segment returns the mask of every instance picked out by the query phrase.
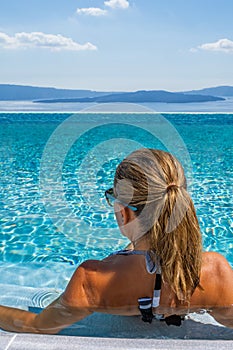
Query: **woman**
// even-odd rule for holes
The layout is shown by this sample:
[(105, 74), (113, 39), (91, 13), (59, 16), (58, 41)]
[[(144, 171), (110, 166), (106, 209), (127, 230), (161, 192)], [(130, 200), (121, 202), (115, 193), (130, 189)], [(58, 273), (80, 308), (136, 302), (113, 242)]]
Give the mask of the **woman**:
[(100, 312), (128, 316), (142, 314), (143, 321), (152, 322), (153, 315), (159, 319), (165, 319), (168, 324), (180, 324), (181, 317), (191, 311), (197, 311), (204, 308), (209, 310), (210, 314), (218, 321), (226, 326), (233, 327), (233, 271), (224, 257), (219, 254), (210, 252), (202, 253), (201, 235), (193, 204), (186, 188), (186, 181), (183, 170), (179, 162), (169, 153), (162, 151), (150, 149), (142, 149), (134, 152), (121, 162), (116, 171), (114, 182), (114, 188), (106, 191), (105, 195), (109, 203), (114, 205), (115, 214), (120, 230), (131, 242), (130, 250), (117, 252), (100, 261), (94, 260), (85, 261), (76, 270), (62, 295), (38, 315), (27, 311), (1, 306), (0, 311), (0, 327), (9, 331), (53, 334), (95, 312)]

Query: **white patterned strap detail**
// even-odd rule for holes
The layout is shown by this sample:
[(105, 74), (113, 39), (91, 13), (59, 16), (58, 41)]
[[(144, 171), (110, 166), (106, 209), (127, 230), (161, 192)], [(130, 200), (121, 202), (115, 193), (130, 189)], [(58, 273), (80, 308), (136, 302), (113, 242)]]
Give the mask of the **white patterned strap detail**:
[(162, 291), (158, 290), (154, 290), (152, 303), (152, 307), (155, 308), (159, 306), (160, 300), (160, 292)]

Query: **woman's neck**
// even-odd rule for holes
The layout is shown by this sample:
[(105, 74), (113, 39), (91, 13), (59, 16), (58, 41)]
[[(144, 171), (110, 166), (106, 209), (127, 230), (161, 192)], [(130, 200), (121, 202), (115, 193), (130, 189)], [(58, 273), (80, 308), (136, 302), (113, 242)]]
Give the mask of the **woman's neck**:
[(149, 240), (148, 238), (148, 234), (145, 235), (136, 240), (132, 242), (134, 249), (135, 250), (149, 250), (150, 248)]

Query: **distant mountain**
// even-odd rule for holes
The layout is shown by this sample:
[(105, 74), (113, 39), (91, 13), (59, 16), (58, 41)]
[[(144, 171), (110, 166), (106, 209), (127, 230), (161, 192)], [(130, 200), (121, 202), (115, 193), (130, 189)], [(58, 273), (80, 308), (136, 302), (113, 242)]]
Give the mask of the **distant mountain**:
[(0, 100), (4, 101), (8, 101), (27, 100), (31, 101), (39, 99), (47, 99), (70, 98), (94, 97), (108, 94), (111, 92), (99, 92), (88, 90), (81, 90), (61, 89), (41, 87), (25, 86), (18, 85), (0, 84)]
[(102, 96), (94, 97), (90, 97), (69, 99), (40, 100), (35, 102), (52, 103), (63, 102), (63, 103), (67, 102), (92, 103), (90, 102), (99, 103), (111, 103), (118, 102), (135, 103), (154, 102), (177, 103), (203, 102), (204, 102), (225, 100), (220, 97), (198, 95), (194, 94), (195, 95), (181, 93), (171, 92), (160, 90), (152, 90), (150, 91), (143, 91), (129, 92), (110, 94)]
[(218, 86), (216, 87), (206, 88), (199, 90), (186, 91), (183, 93), (188, 94), (193, 94), (210, 95), (215, 96), (228, 97), (233, 96), (233, 86)]
[(24, 86), (18, 85), (0, 84), (0, 101), (29, 101), (49, 103), (66, 102), (84, 102), (107, 103), (120, 102), (133, 103), (154, 102), (177, 103), (204, 102), (225, 100), (222, 96), (233, 96), (233, 87), (219, 87), (193, 91), (183, 92), (171, 92), (160, 90), (154, 90), (144, 91), (144, 90), (133, 92), (103, 92), (88, 90), (81, 90), (61, 89), (42, 87)]

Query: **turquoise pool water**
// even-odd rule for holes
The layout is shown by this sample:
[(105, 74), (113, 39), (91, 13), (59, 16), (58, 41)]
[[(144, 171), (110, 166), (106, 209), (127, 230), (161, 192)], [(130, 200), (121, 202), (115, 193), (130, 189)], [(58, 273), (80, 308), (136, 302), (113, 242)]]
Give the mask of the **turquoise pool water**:
[[(111, 209), (105, 202), (103, 194), (105, 190), (111, 186), (115, 168), (122, 158), (136, 148), (143, 146), (172, 150), (163, 141), (147, 131), (159, 122), (157, 114), (79, 114), (78, 119), (72, 122), (71, 128), (64, 131), (60, 136), (60, 142), (56, 143), (52, 137), (62, 123), (71, 117), (71, 113), (0, 113), (0, 262), (10, 264), (26, 263), (30, 269), (30, 263), (58, 263), (74, 267), (86, 259), (93, 258), (100, 259), (117, 249), (124, 247), (128, 242), (119, 232)], [(182, 147), (186, 148), (192, 170), (191, 177), (191, 192), (197, 211), (203, 237), (204, 250), (218, 251), (223, 254), (233, 266), (233, 223), (232, 209), (233, 149), (232, 145), (233, 125), (233, 114), (171, 114), (164, 114), (164, 118), (176, 129), (183, 143), (181, 148), (180, 140), (171, 146), (181, 153)], [(58, 161), (62, 161), (58, 180), (59, 186), (55, 191), (53, 187), (56, 182)], [(83, 133), (78, 137), (71, 137), (69, 133), (80, 129)], [(45, 175), (41, 170), (44, 163), (46, 166)], [(141, 124), (141, 128), (135, 125), (135, 121)], [(48, 146), (49, 139), (55, 142)], [(44, 187), (44, 175), (47, 182)]]

